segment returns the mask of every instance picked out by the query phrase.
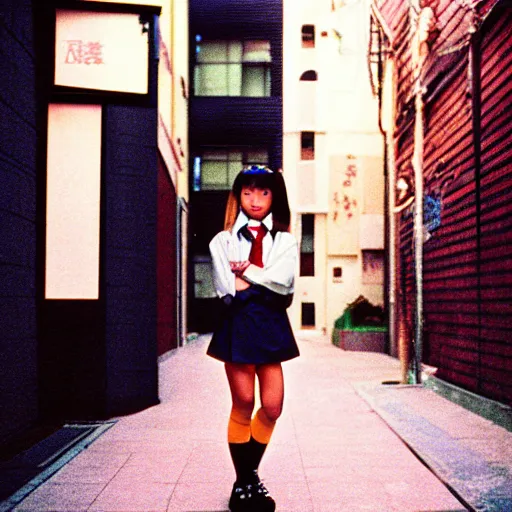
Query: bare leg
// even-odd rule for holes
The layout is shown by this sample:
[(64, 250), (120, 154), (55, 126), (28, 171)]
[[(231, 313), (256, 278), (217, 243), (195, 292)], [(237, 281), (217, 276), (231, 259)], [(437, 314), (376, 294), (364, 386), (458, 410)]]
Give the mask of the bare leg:
[(225, 368), (231, 392), (232, 400), (232, 406), (228, 426), (228, 440), (230, 453), (236, 473), (236, 481), (239, 484), (234, 488), (240, 488), (243, 483), (248, 483), (252, 475), (251, 470), (247, 462), (247, 452), (251, 435), (251, 418), (254, 406), (255, 396), (255, 365), (243, 364), (226, 363)]
[(236, 411), (238, 416), (246, 418), (250, 421), (254, 407), (255, 395), (255, 374), (256, 370), (255, 365), (247, 364), (226, 363), (225, 368), (230, 388), (232, 400), (232, 412)]
[(281, 363), (275, 364), (267, 364), (257, 366), (256, 371), (258, 377), (260, 388), (260, 395), (263, 412), (267, 420), (271, 423), (275, 423), (280, 416), (282, 411), (284, 396), (284, 381)]

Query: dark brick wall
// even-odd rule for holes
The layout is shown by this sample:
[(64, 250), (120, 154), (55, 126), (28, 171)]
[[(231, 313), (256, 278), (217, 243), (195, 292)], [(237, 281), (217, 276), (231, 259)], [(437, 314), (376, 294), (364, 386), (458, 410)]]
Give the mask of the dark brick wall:
[[(269, 153), (269, 166), (274, 169), (282, 168), (282, 132), (283, 128), (282, 85), (282, 44), (283, 12), (282, 1), (268, 0), (190, 0), (190, 49), (191, 61), (190, 74), (192, 81), (194, 76), (194, 52), (196, 35), (201, 36), (202, 40), (269, 40), (271, 48), (271, 97), (193, 97), (194, 86), (192, 82), (189, 116), (191, 169), (196, 152), (203, 146), (240, 146), (249, 145), (266, 148)], [(208, 242), (222, 228), (227, 191), (190, 192), (190, 257), (208, 254)], [(189, 330), (207, 332), (212, 330), (219, 313), (215, 299), (194, 299), (192, 280), (190, 278), (189, 297)], [(193, 276), (192, 264), (189, 269), (189, 275)]]
[(1, 359), (0, 386), (0, 442), (35, 422), (38, 413), (37, 400), (36, 290), (36, 266), (35, 262), (36, 236), (36, 119), (34, 50), (32, 36), (32, 3), (28, 0), (4, 1), (0, 4), (0, 349)]
[(276, 169), (282, 167), (282, 97), (256, 98), (231, 97), (194, 97), (191, 102), (190, 108), (191, 132), (190, 142), (193, 149), (202, 145), (248, 145), (267, 147), (269, 151), (269, 161), (270, 167)]
[(272, 60), (272, 96), (282, 96), (282, 39), (283, 21), (282, 2), (273, 0), (261, 0), (256, 2), (249, 0), (190, 0), (190, 15), (191, 57), (195, 46), (195, 36), (200, 35), (204, 40), (211, 39), (242, 40), (256, 40), (260, 39), (270, 41)]
[(151, 108), (108, 106), (105, 123), (106, 137), (104, 188), (104, 217), (106, 238), (104, 251), (106, 316), (106, 340), (107, 410), (109, 414), (148, 406), (156, 403), (158, 394), (157, 383), (157, 254), (156, 236), (157, 224), (157, 111)]
[[(273, 0), (190, 0), (190, 34), (191, 62), (190, 75), (193, 80), (195, 37), (199, 34), (203, 40), (214, 39), (237, 40), (270, 40), (272, 58), (271, 73), (271, 97), (256, 98), (230, 97), (192, 97), (190, 104), (190, 141), (192, 150), (200, 145), (217, 144), (231, 145), (244, 144), (263, 145), (269, 148), (270, 165), (274, 168), (282, 168), (282, 82), (283, 56), (282, 39), (283, 23), (282, 2)], [(191, 92), (195, 88), (191, 83)]]

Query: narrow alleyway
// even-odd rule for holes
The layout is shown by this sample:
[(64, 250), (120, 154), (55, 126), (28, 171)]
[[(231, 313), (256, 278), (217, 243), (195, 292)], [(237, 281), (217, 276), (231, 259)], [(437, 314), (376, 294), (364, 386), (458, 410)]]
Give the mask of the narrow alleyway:
[[(447, 488), (417, 457), (359, 393), (357, 388), (370, 389), (387, 380), (396, 380), (399, 373), (398, 361), (382, 354), (347, 352), (339, 350), (323, 337), (311, 335), (298, 338), (302, 356), (285, 364), (286, 395), (284, 412), (262, 465), (260, 473), (278, 505), (278, 512), (395, 511), (462, 511), (466, 509)], [(208, 336), (202, 337), (174, 353), (160, 364), (160, 405), (136, 414), (118, 419), (117, 423), (22, 501), (14, 510), (26, 512), (62, 511), (121, 512), (202, 512), (225, 511), (234, 476), (225, 440), (230, 403), (222, 364), (204, 356)]]

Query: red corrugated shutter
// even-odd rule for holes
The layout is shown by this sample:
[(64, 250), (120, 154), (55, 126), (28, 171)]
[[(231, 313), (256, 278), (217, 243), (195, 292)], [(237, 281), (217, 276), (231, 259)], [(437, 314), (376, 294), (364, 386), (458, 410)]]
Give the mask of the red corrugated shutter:
[(178, 346), (177, 323), (177, 275), (176, 271), (177, 259), (176, 213), (177, 203), (176, 192), (168, 171), (163, 160), (159, 157), (158, 166), (158, 206), (157, 229), (157, 331), (158, 356)]
[[(424, 326), (423, 361), (438, 368), (437, 376), (471, 391), (507, 403), (512, 401), (512, 72), (512, 9), (490, 0), (476, 3), (481, 13), (486, 15), (481, 32), (481, 96), (478, 88), (473, 90), (470, 55), (473, 13), (462, 5), (446, 0), (442, 0), (436, 8), (439, 32), (422, 72), (426, 106), (424, 160), (424, 207), (425, 233), (423, 271)], [(411, 161), (414, 144), (413, 135), (414, 106), (412, 100), (411, 62), (408, 2), (390, 2), (384, 0), (376, 3), (384, 20), (393, 32), (394, 57), (397, 64), (396, 175), (411, 175)], [(413, 339), (416, 294), (414, 260), (413, 205), (397, 216), (397, 244), (398, 251), (397, 285), (400, 329), (407, 331), (407, 339)], [(481, 97), (481, 130), (478, 129), (478, 101)]]
[[(475, 178), (471, 106), (471, 101), (467, 95), (467, 71), (465, 65), (428, 109), (424, 156), (425, 174), (425, 196), (441, 202), (441, 226), (432, 229), (431, 236), (424, 244), (424, 361), (439, 368), (438, 376), (474, 391), (478, 388), (477, 376), (478, 350), (477, 237), (477, 228)], [(461, 52), (460, 59), (464, 58), (466, 52)]]
[(481, 81), (482, 87), (481, 176), (480, 180), (481, 216), (481, 251), (480, 276), (481, 295), (480, 392), (504, 402), (512, 402), (512, 75), (512, 8), (502, 8), (497, 11), (489, 21), (483, 36)]

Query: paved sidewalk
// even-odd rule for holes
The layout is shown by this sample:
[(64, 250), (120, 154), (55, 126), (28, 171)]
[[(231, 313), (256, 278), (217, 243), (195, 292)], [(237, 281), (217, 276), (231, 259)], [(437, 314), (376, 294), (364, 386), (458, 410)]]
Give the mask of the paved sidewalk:
[[(323, 511), (430, 512), (466, 510), (435, 474), (425, 466), (386, 422), (393, 414), (388, 411), (386, 421), (375, 411), (379, 408), (391, 410), (389, 405), (393, 400), (375, 394), (382, 381), (396, 380), (400, 372), (398, 360), (382, 354), (345, 352), (333, 346), (325, 338), (301, 333), (298, 338), (302, 356), (285, 364), (286, 397), (284, 411), (262, 464), (260, 474), (277, 502), (279, 512)], [(234, 476), (226, 444), (226, 426), (230, 402), (222, 364), (204, 355), (208, 337), (203, 337), (175, 352), (161, 364), (161, 404), (136, 414), (118, 419), (117, 423), (20, 503), (14, 510), (28, 512), (60, 511), (125, 512), (225, 512)], [(439, 410), (440, 415), (452, 410), (445, 399), (440, 399), (444, 407)], [(430, 407), (432, 402), (414, 405), (410, 397), (409, 406), (415, 405), (417, 415), (423, 406)], [(410, 395), (423, 389), (401, 390)]]
[(358, 386), (361, 395), (428, 466), (437, 475), (473, 510), (493, 512), (512, 512), (512, 433), (501, 427), (447, 400), (430, 389), (422, 387), (399, 386), (395, 388)]

